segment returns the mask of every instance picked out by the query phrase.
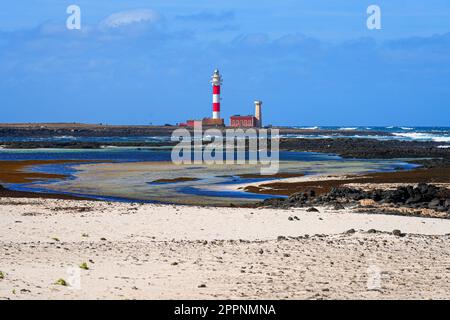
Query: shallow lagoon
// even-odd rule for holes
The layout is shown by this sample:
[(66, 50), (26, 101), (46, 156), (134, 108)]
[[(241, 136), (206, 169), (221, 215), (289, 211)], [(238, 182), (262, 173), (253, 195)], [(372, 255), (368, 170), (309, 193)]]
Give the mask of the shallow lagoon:
[[(260, 167), (255, 165), (175, 165), (170, 162), (170, 151), (166, 149), (118, 148), (92, 150), (43, 149), (39, 150), (0, 150), (0, 160), (57, 160), (65, 159), (78, 160), (97, 160), (101, 163), (64, 164), (35, 166), (30, 170), (52, 173), (63, 173), (69, 176), (63, 180), (43, 182), (32, 182), (25, 184), (9, 184), (9, 188), (17, 190), (66, 193), (87, 196), (94, 198), (117, 201), (134, 201), (189, 204), (228, 205), (229, 203), (240, 204), (252, 203), (272, 196), (247, 193), (238, 189), (241, 185), (276, 179), (272, 176), (245, 178), (241, 175), (256, 174), (260, 173)], [(380, 171), (392, 171), (398, 169), (409, 169), (415, 166), (398, 160), (371, 160), (343, 159), (339, 156), (305, 152), (280, 152), (280, 173), (286, 173), (312, 175), (345, 174), (359, 174)], [(157, 183), (161, 179), (171, 182)]]

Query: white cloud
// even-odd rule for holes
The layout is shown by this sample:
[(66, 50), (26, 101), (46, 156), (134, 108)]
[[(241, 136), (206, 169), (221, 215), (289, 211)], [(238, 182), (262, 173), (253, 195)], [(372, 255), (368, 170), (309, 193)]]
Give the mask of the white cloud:
[(105, 28), (116, 28), (125, 26), (137, 23), (142, 23), (144, 22), (149, 23), (153, 23), (157, 22), (160, 18), (159, 14), (153, 10), (147, 9), (138, 9), (136, 10), (124, 11), (112, 14), (106, 18), (100, 23), (100, 27)]

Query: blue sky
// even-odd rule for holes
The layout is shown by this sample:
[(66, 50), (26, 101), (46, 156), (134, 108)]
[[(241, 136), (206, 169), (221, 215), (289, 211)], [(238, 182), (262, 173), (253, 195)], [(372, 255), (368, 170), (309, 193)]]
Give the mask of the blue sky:
[[(211, 105), (210, 77), (214, 68), (220, 68), (224, 78), (222, 108), (222, 116), (253, 113), (253, 99), (264, 100), (264, 121), (278, 125), (378, 125), (441, 126), (450, 125), (450, 2), (446, 0), (333, 0), (298, 1), (237, 0), (217, 1), (195, 0), (127, 0), (71, 0), (3, 1), (0, 10), (0, 122), (54, 121), (123, 124), (174, 123), (210, 115)], [(71, 4), (80, 5), (82, 14), (82, 30), (66, 30), (66, 7)], [(367, 7), (372, 4), (380, 5), (382, 14), (382, 30), (367, 30)]]

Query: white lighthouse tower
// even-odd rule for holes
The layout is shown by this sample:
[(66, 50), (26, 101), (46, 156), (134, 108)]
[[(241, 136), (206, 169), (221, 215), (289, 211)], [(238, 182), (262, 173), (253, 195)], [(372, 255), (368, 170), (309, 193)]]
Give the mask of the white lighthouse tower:
[(262, 119), (262, 101), (258, 100), (256, 100), (254, 101), (255, 107), (255, 117), (257, 121), (256, 122), (256, 126), (261, 128), (263, 126)]
[(211, 81), (213, 89), (213, 119), (220, 119), (220, 94), (221, 90), (222, 78), (220, 74), (218, 69), (215, 69)]

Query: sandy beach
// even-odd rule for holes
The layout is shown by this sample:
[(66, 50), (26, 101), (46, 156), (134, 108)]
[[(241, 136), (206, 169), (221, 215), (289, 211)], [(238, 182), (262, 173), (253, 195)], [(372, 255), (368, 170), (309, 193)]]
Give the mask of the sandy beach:
[[(218, 298), (281, 299), (449, 299), (450, 285), (450, 220), (440, 219), (356, 213), (350, 209), (335, 211), (320, 207), (318, 212), (308, 212), (303, 208), (287, 209), (222, 208), (44, 199), (0, 198), (0, 270), (3, 276), (0, 280), (0, 299), (214, 299)], [(60, 279), (66, 280), (66, 285), (55, 284)], [(85, 262), (88, 269), (79, 267)]]

